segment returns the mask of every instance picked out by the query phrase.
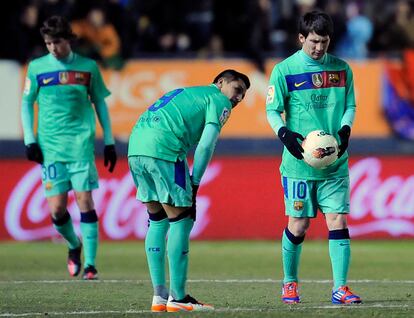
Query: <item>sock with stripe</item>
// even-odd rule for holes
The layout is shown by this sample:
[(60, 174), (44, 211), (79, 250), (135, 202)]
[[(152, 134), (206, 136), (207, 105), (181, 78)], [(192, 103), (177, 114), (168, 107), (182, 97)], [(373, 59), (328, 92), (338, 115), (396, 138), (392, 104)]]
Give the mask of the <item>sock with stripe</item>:
[(152, 283), (154, 290), (154, 295), (163, 297), (164, 299), (168, 299), (168, 290), (166, 286), (166, 270), (165, 266), (166, 250), (166, 237), (169, 227), (169, 223), (166, 212), (163, 210), (153, 214), (149, 213), (149, 226), (145, 241), (145, 248), (149, 270)]
[(282, 255), (284, 276), (283, 283), (294, 282), (298, 282), (298, 271), (302, 246), (305, 236), (299, 237), (294, 236), (287, 228), (284, 229), (282, 240)]
[(65, 240), (67, 244), (69, 249), (75, 249), (79, 247), (81, 243), (79, 239), (74, 230), (73, 224), (71, 218), (71, 217), (68, 211), (66, 211), (64, 215), (58, 219), (54, 219), (52, 216), (52, 221), (54, 228), (58, 231), (56, 232), (60, 233)]
[(176, 218), (169, 220), (170, 224), (170, 230), (167, 242), (167, 252), (169, 260), (170, 284), (170, 295), (176, 300), (182, 300), (186, 295), (185, 290), (185, 286), (187, 278), (189, 246), (189, 236), (194, 223), (193, 219), (189, 216), (181, 217), (187, 213), (185, 211), (183, 214)]
[(339, 230), (335, 230), (329, 231), (329, 253), (331, 261), (333, 277), (334, 285), (335, 290), (341, 286), (346, 285), (348, 272), (350, 261), (350, 238), (348, 229), (343, 229)]
[(98, 218), (95, 210), (85, 212), (81, 212), (81, 220), (80, 227), (82, 236), (84, 251), (84, 268), (91, 266), (95, 267), (98, 244), (99, 234), (99, 229)]

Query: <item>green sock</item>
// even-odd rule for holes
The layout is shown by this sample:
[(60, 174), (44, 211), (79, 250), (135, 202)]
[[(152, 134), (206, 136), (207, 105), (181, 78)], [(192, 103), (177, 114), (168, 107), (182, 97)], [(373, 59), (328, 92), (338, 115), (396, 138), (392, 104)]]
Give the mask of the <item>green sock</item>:
[(150, 220), (148, 231), (145, 240), (145, 249), (152, 283), (154, 290), (154, 295), (161, 296), (164, 298), (168, 298), (168, 291), (166, 287), (165, 268), (166, 239), (166, 237), (169, 227), (168, 217), (163, 219), (158, 221)]
[(167, 243), (167, 250), (169, 261), (170, 285), (170, 293), (174, 299), (179, 300), (185, 297), (185, 285), (187, 277), (189, 247), (189, 237), (194, 221), (189, 217), (176, 221), (170, 222), (170, 230)]
[(90, 211), (81, 213), (81, 220), (80, 227), (82, 236), (84, 251), (84, 268), (91, 266), (95, 267), (98, 244), (99, 228), (98, 219), (95, 210)]
[(53, 225), (59, 234), (60, 233), (65, 240), (67, 244), (69, 249), (74, 249), (79, 247), (80, 245), (80, 241), (74, 230), (73, 224), (69, 213), (67, 211), (64, 216), (60, 219), (56, 220), (52, 218)]
[(287, 235), (286, 230), (283, 232), (282, 243), (282, 252), (283, 266), (284, 276), (283, 283), (294, 282), (298, 282), (298, 270), (302, 248), (302, 243), (298, 244), (294, 244)]
[(329, 239), (329, 253), (331, 261), (333, 276), (334, 286), (334, 290), (341, 286), (346, 285), (349, 266), (350, 260), (350, 239)]

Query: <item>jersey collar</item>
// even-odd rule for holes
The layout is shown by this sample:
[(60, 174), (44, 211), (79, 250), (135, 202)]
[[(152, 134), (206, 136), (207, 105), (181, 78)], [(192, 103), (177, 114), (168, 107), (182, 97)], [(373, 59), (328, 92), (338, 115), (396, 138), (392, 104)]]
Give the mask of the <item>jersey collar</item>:
[(317, 60), (315, 60), (313, 59), (302, 50), (299, 50), (299, 54), (306, 64), (311, 66), (311, 65), (315, 66), (316, 65), (321, 65), (325, 64), (325, 63), (327, 59), (327, 54), (325, 53), (323, 57), (321, 59)]

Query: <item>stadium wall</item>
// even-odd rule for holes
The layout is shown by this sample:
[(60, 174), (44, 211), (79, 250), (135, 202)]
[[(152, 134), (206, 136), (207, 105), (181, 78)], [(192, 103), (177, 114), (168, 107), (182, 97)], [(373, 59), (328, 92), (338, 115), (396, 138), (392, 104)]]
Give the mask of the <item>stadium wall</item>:
[[(284, 212), (283, 193), (278, 169), (281, 157), (258, 156), (240, 157), (224, 157), (215, 158), (206, 171), (197, 200), (197, 220), (191, 236), (195, 239), (279, 239), (287, 221)], [(351, 190), (351, 213), (349, 219), (349, 228), (353, 238), (414, 238), (414, 167), (411, 157), (356, 157), (351, 159), (350, 168)], [(2, 190), (0, 194), (0, 240), (38, 240), (55, 238), (56, 233), (51, 223), (40, 180), (41, 168), (22, 159), (2, 160), (0, 164), (1, 175), (8, 177), (2, 179)], [(102, 159), (97, 162), (100, 178), (100, 188), (93, 193), (97, 212), (100, 219), (100, 237), (104, 240), (121, 240), (144, 239), (147, 228), (147, 215), (145, 207), (135, 199), (135, 186), (128, 170), (127, 160), (123, 157), (112, 175), (104, 169)], [(326, 238), (328, 234), (321, 214), (313, 222), (307, 238), (312, 239)], [(69, 206), (76, 229), (79, 233), (79, 213), (72, 192), (69, 199)]]

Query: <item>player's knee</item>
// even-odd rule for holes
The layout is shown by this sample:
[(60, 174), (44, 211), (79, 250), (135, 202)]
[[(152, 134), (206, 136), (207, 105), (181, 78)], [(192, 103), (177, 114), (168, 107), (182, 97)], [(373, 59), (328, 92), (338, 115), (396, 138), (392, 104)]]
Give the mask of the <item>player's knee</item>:
[(169, 218), (170, 223), (171, 222), (175, 222), (183, 219), (188, 217), (192, 219), (194, 222), (196, 219), (196, 211), (194, 206), (191, 207), (183, 211), (179, 214), (173, 218)]
[(161, 221), (167, 218), (169, 218), (168, 217), (164, 209), (162, 207), (161, 210), (155, 213), (150, 213), (152, 212), (147, 211), (149, 216), (149, 221)]
[(326, 223), (329, 230), (347, 229), (347, 219), (345, 214), (327, 214), (326, 217)]

